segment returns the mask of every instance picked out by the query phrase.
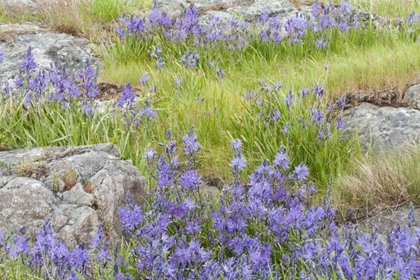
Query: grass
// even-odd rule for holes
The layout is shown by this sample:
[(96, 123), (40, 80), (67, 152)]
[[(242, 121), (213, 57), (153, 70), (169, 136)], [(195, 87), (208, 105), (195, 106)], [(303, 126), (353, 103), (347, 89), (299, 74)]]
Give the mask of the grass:
[[(110, 117), (110, 113), (84, 121), (84, 114), (73, 107), (74, 115), (70, 120), (73, 125), (67, 126), (57, 107), (52, 110), (44, 109), (40, 115), (27, 114), (24, 119), (19, 109), (12, 118), (16, 122), (4, 128), (5, 131), (15, 131), (14, 138), (4, 138), (3, 142), (11, 146), (64, 145), (76, 145), (106, 142), (118, 144), (124, 157), (132, 159), (142, 172), (146, 171), (141, 159), (144, 150), (163, 139), (167, 129), (171, 128), (177, 141), (181, 141), (183, 133), (193, 126), (199, 136), (203, 149), (200, 159), (200, 171), (207, 176), (214, 176), (226, 181), (232, 173), (226, 167), (230, 161), (229, 142), (234, 138), (242, 139), (245, 145), (244, 152), (248, 159), (249, 171), (260, 164), (259, 158), (273, 159), (280, 145), (288, 145), (293, 165), (304, 161), (309, 164), (312, 177), (324, 194), (329, 183), (329, 174), (336, 176), (344, 172), (348, 162), (361, 156), (357, 146), (353, 140), (342, 142), (338, 133), (334, 133), (328, 148), (321, 143), (316, 149), (311, 145), (318, 132), (314, 130), (303, 135), (292, 127), (291, 131), (295, 136), (287, 138), (276, 137), (286, 123), (290, 122), (297, 126), (297, 116), (311, 117), (305, 111), (313, 99), (290, 112), (283, 107), (282, 115), (296, 117), (283, 117), (281, 126), (274, 129), (264, 129), (264, 125), (256, 117), (260, 109), (244, 101), (243, 94), (251, 90), (257, 90), (261, 81), (271, 84), (278, 81), (283, 85), (279, 98), (267, 100), (267, 111), (283, 105), (283, 98), (289, 90), (296, 94), (300, 89), (320, 85), (326, 90), (320, 105), (324, 108), (335, 99), (347, 92), (366, 91), (387, 88), (396, 88), (401, 94), (406, 84), (414, 79), (420, 70), (417, 33), (411, 34), (404, 29), (387, 28), (379, 30), (372, 26), (344, 33), (332, 29), (323, 35), (329, 43), (328, 49), (317, 49), (314, 45), (320, 34), (309, 32), (302, 43), (297, 46), (289, 43), (277, 44), (254, 41), (240, 51), (232, 52), (219, 43), (204, 48), (191, 48), (193, 42), (188, 40), (181, 44), (168, 40), (158, 32), (144, 40), (131, 37), (121, 41), (115, 34), (107, 31), (114, 27), (116, 19), (122, 14), (136, 11), (145, 4), (140, 1), (131, 1), (126, 5), (122, 5), (122, 0), (114, 1), (91, 0), (85, 8), (79, 1), (71, 1), (64, 7), (67, 11), (65, 19), (60, 19), (54, 6), (44, 6), (33, 13), (10, 13), (6, 8), (0, 17), (9, 21), (41, 20), (59, 28), (71, 27), (78, 32), (93, 36), (93, 29), (98, 24), (108, 38), (110, 45), (101, 44), (94, 47), (104, 61), (105, 67), (98, 80), (122, 85), (129, 81), (142, 92), (142, 97), (150, 99), (159, 116), (158, 120), (146, 129), (146, 134), (125, 131), (124, 125)], [(179, 59), (193, 49), (201, 56), (195, 68), (185, 67)], [(165, 67), (156, 68), (156, 59), (150, 56), (157, 47), (161, 48)], [(417, 3), (404, 1), (394, 6), (395, 12), (405, 11)], [(151, 78), (147, 86), (140, 84), (139, 79), (146, 71)], [(222, 81), (217, 78), (216, 69), (222, 69), (226, 74)], [(179, 78), (183, 80), (181, 86), (175, 86), (174, 81)], [(151, 85), (157, 85), (156, 92), (148, 92)], [(40, 129), (45, 130), (46, 134), (36, 134)], [(212, 61), (216, 62), (214, 68), (208, 64)], [(100, 137), (97, 131), (105, 131)], [(22, 119), (30, 120), (26, 125)], [(362, 2), (353, 5), (366, 5)]]
[(35, 7), (29, 9), (24, 6), (20, 7), (16, 5), (6, 5), (0, 6), (0, 22), (5, 23), (41, 22), (60, 32), (62, 32), (90, 37), (94, 40), (99, 40), (105, 35), (104, 29), (112, 29), (112, 25), (115, 20), (123, 14), (132, 13), (137, 12), (140, 8), (148, 5), (149, 0), (83, 0), (51, 1), (37, 0), (32, 2)]
[[(116, 83), (122, 83), (127, 80), (146, 90), (139, 82), (139, 77), (147, 71), (151, 77), (152, 83), (158, 85), (158, 92), (151, 97), (165, 122), (163, 129), (157, 130), (153, 135), (162, 139), (167, 128), (171, 127), (176, 131), (186, 131), (193, 125), (197, 130), (205, 149), (201, 167), (202, 172), (227, 178), (231, 172), (223, 168), (218, 170), (217, 166), (226, 166), (229, 161), (229, 148), (227, 144), (232, 137), (242, 139), (245, 144), (245, 154), (249, 159), (250, 169), (261, 163), (257, 159), (262, 157), (272, 159), (282, 140), (274, 136), (280, 132), (272, 129), (270, 134), (259, 133), (263, 128), (255, 120), (256, 112), (251, 112), (246, 108), (242, 95), (250, 90), (258, 88), (258, 83), (265, 79), (269, 83), (280, 81), (284, 88), (279, 99), (269, 101), (279, 106), (288, 90), (295, 92), (303, 88), (322, 85), (327, 93), (323, 100), (327, 103), (348, 92), (363, 91), (386, 88), (397, 88), (402, 92), (406, 84), (415, 77), (420, 69), (420, 55), (417, 50), (419, 44), (413, 34), (393, 29), (377, 30), (373, 26), (366, 29), (353, 31), (343, 34), (332, 31), (324, 36), (331, 42), (327, 50), (316, 50), (313, 38), (317, 34), (308, 34), (303, 43), (297, 46), (287, 43), (282, 44), (264, 43), (260, 41), (253, 42), (241, 51), (233, 52), (227, 50), (222, 44), (193, 49), (200, 54), (199, 66), (189, 69), (179, 62), (182, 55), (188, 52), (188, 46), (193, 44), (187, 40), (184, 44), (175, 43), (162, 36), (154, 36), (141, 41), (132, 36), (124, 41), (115, 40), (115, 47), (98, 49), (104, 58), (105, 68), (99, 79)], [(332, 145), (337, 153), (333, 158), (338, 160), (328, 166), (326, 159), (331, 159), (324, 153), (308, 155), (308, 145), (317, 135), (310, 134), (293, 140), (291, 145), (294, 163), (302, 161), (310, 162), (312, 172), (317, 175), (313, 177), (325, 192), (328, 185), (328, 174), (338, 174), (346, 163), (347, 158), (356, 157), (357, 148), (350, 148), (351, 144), (338, 144), (338, 138)], [(162, 49), (162, 56), (166, 66), (158, 69), (155, 65), (156, 60), (150, 56), (157, 46)], [(215, 72), (216, 68), (222, 68), (226, 74), (221, 84)], [(174, 88), (174, 80), (182, 77), (183, 83), (179, 89)], [(301, 111), (295, 110), (292, 115), (302, 115)], [(216, 67), (209, 66), (210, 61), (216, 61)], [(195, 102), (198, 95), (204, 101)], [(182, 134), (177, 136), (178, 142)]]
[(348, 169), (348, 173), (343, 174), (337, 178), (337, 185), (341, 187), (335, 189), (337, 193), (336, 197), (339, 198), (339, 203), (343, 208), (354, 209), (356, 204), (358, 210), (363, 213), (367, 213), (377, 209), (389, 209), (412, 202), (417, 205), (420, 201), (419, 200), (420, 176), (417, 169), (420, 159), (420, 151), (403, 148), (395, 153), (389, 153), (382, 151), (375, 151), (358, 160), (353, 163), (353, 167)]
[[(402, 0), (398, 1), (388, 0), (352, 0), (348, 2), (353, 5), (353, 6), (362, 10), (369, 11), (385, 17), (405, 17), (409, 15), (413, 11), (420, 12), (420, 0)], [(332, 3), (339, 3), (342, 1), (333, 0)], [(328, 1), (319, 1), (323, 3), (328, 3)]]
[[(201, 175), (219, 178), (226, 183), (233, 175), (228, 167), (233, 155), (229, 143), (236, 138), (241, 139), (248, 166), (242, 175), (243, 179), (265, 159), (273, 160), (281, 146), (285, 146), (293, 167), (303, 162), (308, 165), (311, 177), (320, 191), (315, 202), (325, 195), (332, 179), (333, 185), (332, 194), (334, 205), (341, 211), (356, 209), (368, 212), (376, 207), (389, 208), (410, 202), (419, 203), (420, 176), (418, 170), (420, 150), (389, 153), (374, 150), (362, 155), (357, 142), (357, 137), (345, 140), (340, 137), (340, 131), (334, 128), (338, 111), (328, 111), (327, 106), (335, 102), (337, 98), (348, 92), (367, 92), (379, 89), (396, 88), (401, 94), (409, 82), (416, 79), (420, 71), (419, 32), (408, 33), (407, 29), (386, 28), (379, 30), (373, 27), (342, 33), (332, 30), (323, 34), (329, 43), (328, 49), (316, 49), (315, 42), (320, 36), (309, 32), (301, 44), (277, 44), (254, 41), (239, 51), (231, 52), (222, 44), (194, 48), (192, 40), (174, 44), (157, 31), (144, 40), (132, 37), (120, 41), (112, 30), (121, 14), (137, 12), (147, 6), (145, 1), (103, 0), (91, 0), (85, 5), (76, 0), (66, 2), (66, 6), (42, 6), (32, 11), (2, 7), (0, 14), (0, 22), (18, 22), (35, 21), (47, 23), (57, 30), (89, 37), (94, 42), (101, 42), (104, 38), (111, 43), (107, 46), (100, 44), (94, 47), (106, 66), (99, 76), (100, 81), (122, 85), (129, 82), (141, 92), (141, 103), (148, 99), (159, 116), (156, 120), (143, 120), (140, 128), (124, 121), (124, 108), (117, 113), (109, 108), (102, 114), (89, 115), (83, 112), (75, 100), (65, 109), (57, 101), (29, 109), (22, 102), (2, 101), (0, 108), (0, 144), (13, 148), (56, 145), (80, 145), (110, 142), (119, 146), (123, 159), (130, 159), (144, 173), (149, 172), (142, 157), (146, 149), (152, 147), (162, 152), (164, 148), (157, 144), (164, 139), (168, 129), (172, 130), (172, 138), (181, 144), (183, 135), (193, 126), (202, 148), (197, 162)], [(399, 1), (381, 0), (375, 1), (353, 0), (351, 5), (386, 16), (408, 16), (412, 10), (420, 11), (420, 1)], [(321, 126), (311, 122), (314, 108), (321, 108), (331, 123), (331, 138), (327, 141), (318, 139), (319, 132), (327, 126), (325, 122)], [(7, 263), (8, 279), (28, 277), (21, 264)], [(195, 67), (189, 67), (180, 62), (183, 55), (194, 50), (201, 56)], [(305, 98), (298, 94), (302, 88), (312, 88), (318, 85), (326, 91), (323, 97), (313, 94)], [(166, 64), (163, 68), (156, 67), (157, 59), (150, 56), (157, 47), (162, 49), (161, 57)], [(290, 90), (294, 95), (295, 105), (287, 106), (284, 100)], [(149, 83), (141, 84), (139, 79), (146, 71), (150, 77)], [(277, 108), (281, 116), (277, 123), (272, 120), (271, 115)], [(243, 94), (255, 91), (255, 99), (245, 100)], [(226, 72), (224, 77), (217, 76), (217, 68)], [(283, 88), (273, 90), (273, 85), (279, 81)], [(286, 124), (291, 124), (288, 133), (282, 132)], [(182, 79), (181, 85), (174, 85), (177, 79)], [(310, 124), (305, 129), (301, 126), (306, 122)], [(261, 106), (258, 99), (265, 101)], [(149, 89), (155, 84), (156, 90)], [(312, 104), (313, 110), (307, 111)], [(209, 65), (214, 60), (215, 66)]]

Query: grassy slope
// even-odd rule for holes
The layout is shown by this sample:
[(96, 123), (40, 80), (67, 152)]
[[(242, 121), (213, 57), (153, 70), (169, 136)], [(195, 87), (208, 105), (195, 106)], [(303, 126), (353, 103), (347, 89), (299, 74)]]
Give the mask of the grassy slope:
[[(214, 70), (206, 69), (200, 72), (189, 71), (175, 63), (170, 63), (162, 69), (155, 69), (153, 62), (137, 59), (123, 63), (117, 59), (103, 55), (107, 67), (100, 75), (100, 80), (119, 84), (123, 84), (128, 81), (139, 87), (138, 80), (143, 73), (148, 72), (152, 78), (152, 83), (158, 85), (158, 96), (157, 103), (161, 113), (165, 118), (157, 129), (155, 137), (150, 143), (155, 142), (162, 138), (167, 128), (171, 127), (179, 135), (175, 135), (178, 139), (192, 125), (196, 127), (203, 148), (201, 169), (205, 173), (214, 173), (218, 176), (225, 177), (230, 173), (225, 167), (230, 157), (228, 143), (235, 125), (229, 119), (233, 116), (238, 115), (243, 111), (241, 95), (254, 86), (262, 79), (269, 81), (281, 81), (286, 89), (296, 90), (322, 83), (330, 97), (337, 97), (348, 91), (388, 88), (396, 86), (402, 91), (406, 83), (417, 77), (420, 69), (420, 56), (417, 43), (389, 38), (386, 33), (383, 38), (377, 38), (362, 48), (356, 44), (346, 44), (339, 48), (336, 52), (310, 56), (275, 56), (271, 51), (252, 54), (236, 62), (219, 60), (219, 65), (226, 73), (222, 88), (215, 77)], [(101, 43), (103, 36), (109, 36), (113, 23), (120, 14), (133, 12), (147, 4), (143, 1), (131, 1), (129, 5), (122, 5), (122, 1), (110, 1), (90, 0), (88, 6), (82, 7), (80, 2), (75, 0), (65, 6), (65, 12), (57, 13), (56, 7), (44, 6), (36, 12), (2, 10), (0, 21), (8, 22), (43, 21), (62, 31), (79, 33)], [(419, 10), (419, 0), (391, 2), (387, 0), (373, 1), (354, 0), (350, 1), (354, 6), (375, 12), (384, 16), (406, 16), (414, 9)], [(139, 147), (131, 147), (131, 152), (138, 156), (143, 152), (145, 143), (141, 143)], [(180, 76), (184, 82), (178, 93), (174, 87), (173, 81)], [(194, 101), (199, 91), (205, 100), (202, 105)], [(217, 106), (217, 114), (213, 113)]]

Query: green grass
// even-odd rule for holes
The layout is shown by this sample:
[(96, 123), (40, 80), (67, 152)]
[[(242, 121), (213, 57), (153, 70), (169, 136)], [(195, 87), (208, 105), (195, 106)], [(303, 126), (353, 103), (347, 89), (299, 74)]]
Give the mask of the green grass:
[(417, 205), (420, 203), (419, 191), (420, 189), (420, 175), (418, 171), (418, 167), (420, 163), (420, 148), (414, 149), (401, 148), (393, 153), (382, 151), (373, 151), (364, 157), (353, 162), (347, 169), (345, 173), (337, 177), (336, 184), (340, 188), (335, 188), (337, 203), (343, 209), (356, 209), (362, 213), (366, 213), (378, 209), (383, 210), (406, 204), (412, 202)]
[[(251, 108), (245, 104), (242, 95), (251, 89), (257, 90), (259, 81), (266, 80), (269, 84), (279, 80), (284, 85), (279, 97), (272, 100), (264, 98), (274, 108), (283, 105), (283, 98), (289, 90), (296, 92), (303, 88), (321, 85), (326, 89), (326, 95), (319, 105), (325, 107), (327, 103), (349, 91), (367, 90), (398, 87), (401, 91), (407, 82), (420, 71), (420, 55), (416, 35), (393, 29), (377, 30), (372, 26), (365, 30), (357, 30), (347, 33), (331, 32), (326, 35), (331, 43), (327, 50), (316, 49), (312, 38), (313, 34), (309, 34), (302, 44), (297, 46), (286, 43), (280, 45), (260, 42), (253, 42), (241, 51), (234, 52), (228, 51), (222, 44), (195, 49), (200, 55), (200, 61), (197, 68), (191, 69), (180, 63), (180, 58), (188, 51), (193, 42), (176, 43), (156, 34), (148, 39), (141, 40), (131, 37), (122, 42), (117, 40), (114, 47), (98, 50), (103, 56), (105, 68), (99, 79), (116, 83), (132, 82), (146, 93), (148, 88), (138, 84), (139, 78), (143, 73), (148, 72), (152, 78), (150, 84), (157, 84), (158, 92), (151, 96), (154, 105), (159, 111), (162, 125), (154, 130), (153, 136), (162, 139), (167, 128), (173, 128), (178, 142), (191, 125), (195, 127), (204, 148), (201, 167), (202, 172), (226, 178), (230, 175), (230, 171), (224, 167), (230, 162), (230, 148), (228, 144), (232, 138), (239, 138), (245, 142), (245, 152), (251, 170), (261, 163), (262, 158), (272, 159), (280, 145), (285, 145), (293, 156), (293, 163), (298, 164), (303, 161), (309, 164), (314, 179), (325, 193), (330, 174), (336, 175), (341, 172), (349, 159), (358, 155), (358, 148), (350, 142), (346, 143), (340, 140), (338, 133), (334, 134), (328, 147), (312, 145), (317, 135), (317, 130), (302, 135), (299, 129), (291, 129), (292, 139), (283, 139), (278, 136), (282, 127), (266, 129), (256, 118), (258, 108)], [(298, 127), (297, 120), (313, 100), (290, 112), (283, 110), (284, 122), (294, 122), (293, 127)], [(165, 66), (159, 69), (155, 66), (156, 60), (149, 56), (157, 45), (161, 48)], [(221, 84), (214, 71), (219, 67), (225, 71), (226, 75)], [(173, 85), (176, 78), (182, 78), (184, 84), (178, 89)], [(217, 63), (213, 68), (208, 65), (211, 60)], [(195, 102), (196, 97), (205, 98), (202, 102)]]
[[(388, 17), (397, 17), (395, 16), (403, 17), (408, 16), (413, 10), (418, 13), (420, 10), (420, 0), (397, 0), (399, 1), (391, 0), (350, 0), (349, 2), (352, 6), (362, 10), (369, 11), (373, 12), (381, 16)], [(333, 0), (332, 3), (341, 3), (342, 1), (337, 0)], [(328, 1), (323, 0), (322, 3), (328, 3)]]
[(148, 145), (149, 131), (148, 126), (150, 125), (149, 121), (144, 120), (141, 125), (144, 131), (140, 131), (133, 125), (127, 126), (123, 118), (121, 117), (124, 112), (107, 111), (102, 114), (86, 115), (80, 108), (79, 104), (74, 100), (71, 101), (67, 108), (63, 109), (62, 105), (54, 101), (53, 102), (30, 108), (24, 106), (22, 100), (14, 101), (10, 100), (7, 102), (3, 102), (0, 108), (0, 132), (1, 130), (0, 143), (5, 146), (10, 147), (61, 146), (65, 145), (74, 146), (102, 143), (112, 143), (117, 145), (120, 149), (122, 157), (132, 159), (133, 163), (139, 167), (143, 166), (141, 159), (143, 155), (143, 149), (138, 149), (138, 147), (144, 147)]
[(0, 23), (41, 22), (47, 24), (51, 27), (61, 32), (65, 32), (75, 34), (81, 34), (95, 38), (103, 38), (104, 34), (104, 30), (112, 29), (112, 24), (123, 14), (136, 13), (140, 8), (148, 6), (150, 0), (75, 0), (51, 2), (42, 0), (37, 0), (35, 8), (30, 9), (13, 5), (7, 6), (6, 4), (0, 5)]
[[(34, 13), (3, 9), (0, 13), (0, 22), (42, 21), (66, 30), (71, 27), (96, 41), (103, 36), (110, 37), (115, 44), (107, 48), (95, 46), (106, 66), (100, 74), (99, 80), (118, 84), (133, 83), (141, 92), (143, 101), (148, 98), (159, 115), (157, 120), (142, 123), (141, 127), (126, 126), (121, 115), (108, 111), (87, 117), (74, 102), (66, 110), (54, 102), (28, 110), (21, 102), (15, 103), (2, 101), (0, 108), (0, 144), (14, 148), (57, 145), (81, 145), (109, 142), (119, 146), (123, 159), (130, 159), (144, 173), (148, 172), (142, 157), (146, 148), (153, 147), (161, 151), (158, 143), (164, 139), (167, 129), (172, 129), (174, 138), (180, 143), (184, 134), (193, 126), (202, 147), (198, 163), (201, 174), (221, 178), (224, 182), (232, 177), (228, 165), (233, 155), (229, 143), (234, 138), (242, 139), (249, 169), (253, 170), (265, 158), (272, 160), (280, 146), (285, 146), (294, 166), (304, 161), (310, 168), (311, 176), (320, 190), (320, 196), (324, 195), (332, 174), (334, 203), (342, 212), (353, 208), (369, 211), (376, 206), (391, 207), (412, 201), (419, 203), (420, 178), (418, 171), (420, 152), (405, 151), (401, 153), (383, 154), (372, 150), (365, 156), (359, 149), (356, 138), (342, 140), (337, 130), (333, 129), (331, 138), (327, 143), (317, 139), (318, 128), (313, 125), (303, 130), (298, 117), (310, 122), (311, 113), (306, 109), (313, 104), (323, 109), (336, 98), (347, 92), (364, 91), (396, 87), (401, 93), (407, 83), (417, 76), (420, 70), (420, 44), (415, 34), (396, 29), (355, 31), (344, 35), (334, 31), (328, 34), (331, 43), (328, 50), (317, 50), (310, 37), (299, 47), (288, 44), (278, 45), (256, 42), (239, 52), (228, 52), (220, 44), (207, 49), (196, 48), (201, 57), (198, 67), (191, 69), (180, 63), (180, 58), (190, 47), (187, 43), (183, 45), (173, 43), (158, 34), (145, 41), (134, 40), (118, 41), (110, 31), (117, 18), (123, 13), (134, 12), (146, 4), (141, 1), (132, 1), (130, 5), (122, 5), (123, 0), (91, 0), (85, 9), (78, 1), (70, 2), (65, 11), (43, 8)], [(372, 1), (356, 0), (351, 1), (355, 6), (372, 11), (384, 16), (407, 15), (414, 9), (419, 13), (419, 1), (394, 1), (388, 0)], [(8, 279), (41, 279), (41, 275), (29, 275), (21, 259), (0, 264), (0, 273)], [(326, 95), (321, 99), (315, 96), (297, 99), (296, 105), (287, 108), (282, 100), (289, 90), (295, 93), (303, 88), (311, 88), (316, 85), (324, 86)], [(268, 116), (277, 107), (281, 113), (281, 122), (267, 125), (256, 114), (263, 112)], [(284, 86), (280, 92), (264, 94), (259, 89), (259, 83), (264, 80), (269, 86), (278, 80)], [(159, 70), (155, 65), (156, 61), (149, 56), (155, 46), (160, 46), (166, 65)], [(243, 94), (254, 89), (264, 100), (264, 107), (243, 99)], [(151, 78), (147, 86), (139, 84), (139, 79), (147, 71)], [(227, 73), (221, 82), (216, 76), (216, 68), (220, 68)], [(98, 267), (96, 268), (98, 278), (113, 274)], [(289, 132), (286, 136), (281, 132), (286, 122), (291, 124)], [(156, 93), (148, 91), (150, 85), (157, 85)], [(177, 87), (173, 81), (182, 78), (182, 85)], [(122, 251), (128, 256), (130, 248), (124, 247)], [(210, 60), (216, 62), (215, 68), (209, 65)], [(96, 29), (98, 24), (100, 34), (94, 34)]]

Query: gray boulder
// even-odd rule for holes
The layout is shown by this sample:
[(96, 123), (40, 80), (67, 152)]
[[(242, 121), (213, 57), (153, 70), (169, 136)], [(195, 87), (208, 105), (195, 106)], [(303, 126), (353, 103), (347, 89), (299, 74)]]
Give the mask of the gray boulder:
[[(387, 234), (391, 233), (395, 230), (398, 225), (402, 228), (408, 225), (410, 213), (410, 206), (402, 206), (397, 208), (376, 213), (373, 215), (360, 221), (357, 226), (360, 230), (367, 231), (371, 231), (376, 228), (378, 235), (385, 243)], [(414, 208), (412, 213), (414, 220), (410, 221), (410, 225), (414, 232), (419, 229), (420, 225), (420, 208)]]
[(169, 17), (173, 18), (177, 18), (181, 16), (189, 6), (190, 4), (186, 2), (188, 1), (182, 0), (158, 0), (154, 2), (154, 7), (161, 11), (162, 12), (166, 13)]
[(263, 14), (268, 12), (270, 15), (274, 15), (292, 13), (297, 11), (292, 5), (289, 1), (283, 0), (273, 0), (271, 1), (257, 0), (249, 5), (249, 1), (245, 1), (245, 5), (240, 5), (227, 9), (227, 12), (237, 15), (242, 19), (249, 21), (253, 21)]
[(355, 133), (359, 134), (361, 146), (365, 149), (372, 146), (379, 148), (384, 148), (393, 149), (404, 146), (411, 145), (418, 145), (420, 142), (420, 111), (406, 107), (402, 108), (380, 107), (367, 103), (363, 103), (358, 106), (345, 111), (342, 115), (342, 119), (347, 127), (343, 134), (345, 138)]
[(416, 84), (409, 87), (406, 92), (405, 92), (403, 101), (413, 105), (417, 107), (420, 107), (420, 84)]
[[(171, 17), (176, 18), (182, 16), (186, 9), (191, 6), (197, 8), (199, 12), (199, 23), (204, 27), (210, 27), (210, 31), (214, 28), (213, 24), (216, 17), (219, 21), (218, 28), (230, 32), (230, 27), (229, 23), (234, 20), (241, 22), (246, 21), (255, 32), (268, 29), (268, 22), (265, 25), (257, 24), (258, 19), (264, 14), (277, 18), (280, 23), (280, 27), (277, 31), (282, 39), (290, 35), (284, 28), (288, 20), (297, 16), (305, 20), (308, 27), (320, 27), (320, 23), (322, 19), (323, 12), (317, 15), (313, 14), (309, 3), (305, 1), (298, 1), (276, 0), (267, 1), (261, 0), (156, 0), (153, 7), (165, 13)], [(334, 5), (332, 4), (327, 7), (334, 26), (339, 26), (342, 21), (346, 21), (348, 28), (354, 25), (363, 26), (371, 20), (376, 27), (389, 26), (389, 20), (378, 16), (372, 13), (356, 9), (341, 9), (341, 5)], [(327, 9), (325, 4), (323, 9)]]
[(52, 33), (47, 29), (34, 24), (0, 24), (0, 48), (5, 54), (3, 62), (0, 65), (0, 85), (2, 88), (7, 80), (13, 85), (13, 80), (18, 77), (20, 63), (24, 58), (29, 48), (32, 47), (32, 53), (39, 69), (46, 69), (50, 68), (51, 64), (56, 62), (60, 65), (65, 65), (67, 72), (71, 75), (77, 75), (83, 68), (85, 61), (89, 60), (91, 65), (95, 68), (100, 67), (100, 63), (94, 56), (93, 50), (91, 49), (89, 41), (83, 38), (77, 38), (67, 34), (62, 34)]
[(0, 202), (0, 227), (15, 231), (24, 226), (28, 232), (33, 232), (43, 224), (46, 219), (50, 219), (53, 228), (59, 238), (65, 241), (69, 247), (73, 247), (83, 242), (88, 244), (102, 222), (106, 235), (115, 240), (122, 236), (122, 229), (118, 219), (118, 208), (123, 205), (127, 192), (131, 192), (131, 200), (142, 207), (146, 204), (146, 180), (140, 173), (138, 169), (128, 162), (120, 159), (118, 148), (111, 144), (100, 144), (95, 145), (70, 148), (57, 147), (53, 148), (40, 148), (6, 151), (0, 152), (0, 194), (2, 198)]

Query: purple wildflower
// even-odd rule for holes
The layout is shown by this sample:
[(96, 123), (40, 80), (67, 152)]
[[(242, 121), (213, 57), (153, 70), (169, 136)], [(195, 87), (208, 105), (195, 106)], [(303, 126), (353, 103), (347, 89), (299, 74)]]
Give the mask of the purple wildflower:
[(0, 63), (3, 61), (4, 57), (4, 51), (3, 53), (2, 49), (0, 49)]
[(32, 49), (30, 46), (25, 57), (23, 61), (21, 62), (20, 67), (20, 72), (23, 73), (29, 74), (29, 73), (34, 71), (36, 69), (37, 65), (34, 58), (32, 54)]
[(127, 231), (132, 232), (143, 220), (143, 216), (142, 211), (139, 207), (138, 205), (134, 205), (130, 204), (132, 205), (128, 205), (128, 207), (124, 207), (120, 208), (118, 213), (120, 218), (120, 221), (122, 225)]
[(194, 130), (193, 127), (191, 127), (188, 134), (183, 137), (184, 144), (185, 146), (184, 150), (185, 154), (192, 156), (194, 153), (199, 151), (201, 147), (200, 146), (197, 140), (198, 140), (198, 138), (196, 134), (194, 134)]
[(236, 170), (241, 171), (246, 167), (246, 165), (247, 161), (246, 161), (245, 157), (241, 156), (237, 157), (235, 157), (229, 165), (231, 167)]
[(148, 72), (144, 73), (140, 79), (140, 83), (144, 85), (148, 84), (147, 83), (150, 79), (150, 77), (148, 73), (146, 73)]
[(153, 85), (149, 87), (148, 91), (151, 93), (156, 93), (157, 89), (157, 86), (155, 85)]
[(350, 14), (352, 12), (352, 8), (348, 1), (346, 0), (344, 0), (341, 4), (340, 8), (340, 12), (345, 15), (348, 14)]
[(322, 28), (323, 29), (327, 29), (331, 27), (334, 27), (335, 25), (334, 21), (327, 15), (323, 15), (321, 18), (321, 20), (320, 24)]
[(86, 265), (89, 260), (89, 256), (88, 252), (84, 249), (84, 245), (82, 244), (77, 247), (71, 252), (69, 260), (73, 268), (80, 271), (84, 270)]
[(290, 124), (288, 121), (283, 127), (281, 131), (284, 135), (285, 134), (287, 133), (290, 126)]
[(289, 40), (292, 43), (296, 43), (300, 42), (303, 37), (304, 37), (305, 31), (307, 27), (307, 21), (302, 17), (297, 14), (295, 16), (289, 19), (284, 27), (285, 29), (288, 33), (290, 37)]
[(15, 87), (18, 88), (22, 88), (23, 86), (23, 80), (21, 76), (18, 77), (18, 78), (14, 80)]
[(312, 114), (311, 119), (314, 122), (319, 124), (321, 123), (323, 118), (324, 118), (324, 114), (322, 112), (318, 107)]
[(325, 127), (327, 128), (321, 129), (320, 128), (317, 138), (325, 141), (331, 138), (332, 135), (329, 129), (329, 126)]
[(274, 166), (278, 168), (283, 168), (281, 169), (288, 170), (289, 168), (289, 164), (290, 162), (288, 157), (286, 153), (285, 152), (284, 147), (281, 147), (279, 151), (277, 153), (273, 162)]
[(280, 112), (277, 108), (275, 109), (274, 109), (272, 114), (272, 118), (274, 121), (278, 121), (280, 120), (280, 116), (281, 116)]
[(82, 107), (83, 112), (87, 115), (91, 115), (94, 114), (94, 110), (90, 104), (84, 104)]
[(316, 85), (313, 90), (314, 90), (315, 93), (319, 96), (323, 96), (324, 94), (324, 90), (321, 86), (317, 85)]
[(66, 278), (66, 280), (80, 280), (80, 278), (76, 276), (76, 274), (72, 271), (71, 271)]
[(302, 88), (300, 92), (302, 96), (306, 96), (309, 95), (310, 91), (310, 90), (306, 88)]
[(345, 127), (345, 125), (340, 116), (336, 121), (335, 126), (336, 129), (339, 130), (343, 130)]
[(155, 23), (159, 21), (161, 17), (161, 12), (159, 10), (155, 9), (154, 9), (149, 13), (148, 18), (150, 23)]
[(224, 71), (223, 70), (218, 68), (217, 70), (216, 68), (216, 73), (218, 77), (220, 80), (223, 79), (224, 76), (226, 75)]
[(319, 4), (318, 0), (316, 0), (314, 4), (311, 5), (311, 10), (314, 15), (318, 15), (320, 14), (322, 10), (322, 6)]
[(307, 166), (302, 163), (296, 167), (294, 171), (296, 177), (299, 181), (307, 179), (307, 178), (309, 175), (309, 171)]
[(182, 79), (181, 78), (177, 78), (175, 81), (175, 85), (178, 87), (180, 87), (182, 83)]
[(127, 83), (122, 92), (119, 98), (116, 103), (116, 104), (118, 107), (122, 107), (126, 104), (130, 104), (129, 105), (135, 102), (135, 98), (133, 93), (132, 92), (132, 87), (130, 83)]
[(146, 151), (144, 156), (142, 157), (148, 160), (153, 160), (157, 158), (157, 154), (156, 153), (152, 148), (148, 148)]
[(156, 112), (152, 109), (148, 100), (146, 98), (145, 104), (145, 108), (140, 111), (139, 114), (141, 117), (145, 117), (149, 120), (158, 118)]
[(325, 48), (327, 47), (327, 43), (325, 42), (324, 38), (321, 38), (317, 40), (316, 43), (316, 48)]
[(341, 108), (347, 107), (346, 106), (345, 97), (342, 96), (338, 98), (337, 102)]
[(29, 244), (29, 237), (24, 235), (20, 235), (14, 234), (12, 240), (13, 238), (13, 242), (9, 247), (8, 245), (7, 251), (11, 256), (16, 257), (22, 254), (29, 254), (30, 249)]
[[(172, 172), (171, 165), (167, 163), (165, 157), (161, 155), (158, 162), (157, 167), (157, 185), (161, 187), (167, 187), (171, 185), (173, 181), (173, 176)], [(175, 145), (171, 145), (171, 147), (167, 147), (166, 149), (168, 154), (170, 154), (171, 150), (175, 150), (177, 148), (170, 148), (174, 146)]]
[(236, 151), (240, 150), (242, 146), (242, 142), (238, 139), (234, 139), (231, 143), (231, 147)]
[(347, 22), (343, 20), (344, 21), (341, 21), (339, 25), (339, 29), (343, 32), (346, 32), (349, 28)]
[(162, 68), (165, 64), (163, 60), (160, 58), (159, 58), (156, 64), (156, 65), (158, 68)]
[(286, 105), (288, 108), (295, 103), (295, 99), (293, 94), (292, 91), (289, 91), (286, 97), (283, 99), (286, 104)]
[(186, 170), (181, 176), (179, 180), (179, 184), (186, 190), (190, 190), (199, 186), (200, 184), (200, 179), (201, 179), (196, 170)]

